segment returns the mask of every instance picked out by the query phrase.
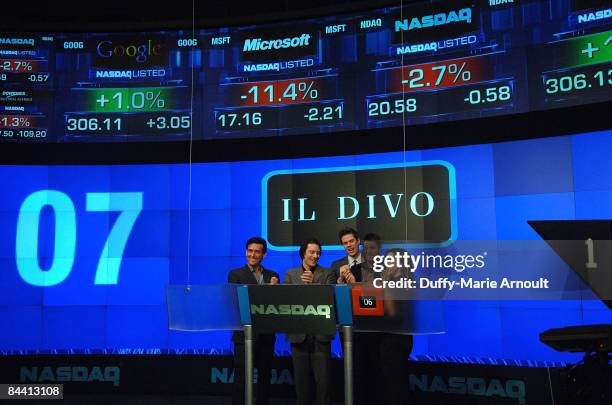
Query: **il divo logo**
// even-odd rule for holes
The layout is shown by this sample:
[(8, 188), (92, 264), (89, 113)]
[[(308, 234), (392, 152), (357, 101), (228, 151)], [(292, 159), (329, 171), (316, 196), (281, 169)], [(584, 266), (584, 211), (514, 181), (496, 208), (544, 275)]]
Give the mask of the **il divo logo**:
[(362, 234), (370, 232), (378, 233), (386, 243), (422, 245), (438, 245), (454, 240), (456, 232), (455, 170), (449, 162), (440, 161), (394, 164), (270, 172), (262, 181), (262, 222), (263, 233), (275, 250), (292, 250), (303, 240), (313, 236), (319, 238), (325, 246), (338, 245), (337, 233), (339, 229), (348, 226), (355, 228)]
[[(385, 194), (378, 196), (374, 194), (367, 195), (367, 219), (377, 219), (376, 209), (380, 199), (384, 200), (383, 209), (383, 213), (377, 215), (388, 215), (392, 218), (396, 218), (399, 212), (400, 206), (404, 197), (404, 193), (398, 193), (395, 195), (389, 194)], [(433, 211), (435, 203), (432, 195), (426, 192), (419, 192), (412, 195), (410, 199), (409, 208), (412, 215), (420, 216), (424, 217), (430, 215)], [(338, 220), (346, 220), (356, 218), (359, 214), (362, 206), (356, 198), (351, 196), (338, 196)], [(308, 198), (298, 198), (299, 214), (296, 221), (316, 221), (316, 210), (307, 210), (306, 206)], [(282, 221), (287, 222), (292, 221), (291, 212), (292, 198), (282, 199), (283, 203), (283, 217)], [(419, 196), (425, 199), (425, 208), (421, 210), (426, 212), (419, 212), (417, 205)]]

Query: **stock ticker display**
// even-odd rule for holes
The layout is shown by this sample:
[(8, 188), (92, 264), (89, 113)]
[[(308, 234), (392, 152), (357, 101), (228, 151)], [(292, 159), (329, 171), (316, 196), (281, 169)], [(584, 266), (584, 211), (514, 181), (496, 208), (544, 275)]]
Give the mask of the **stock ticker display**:
[(359, 13), (264, 25), (208, 29), (118, 33), (0, 33), (0, 141), (5, 142), (62, 142), (155, 141), (216, 139), (320, 133), (428, 123), (510, 114), (612, 100), (612, 7), (600, 0), (562, 0), (540, 1), (513, 0), (457, 1), (415, 3)]

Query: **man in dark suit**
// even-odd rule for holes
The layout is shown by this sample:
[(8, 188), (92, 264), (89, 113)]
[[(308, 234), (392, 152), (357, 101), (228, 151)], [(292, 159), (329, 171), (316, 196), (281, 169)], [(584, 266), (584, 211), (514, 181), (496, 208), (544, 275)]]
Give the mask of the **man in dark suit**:
[[(312, 370), (316, 385), (316, 405), (331, 405), (331, 342), (335, 335), (320, 335), (288, 334), (287, 339), (291, 345), (297, 401), (297, 405), (310, 405), (311, 399), (310, 375)], [(321, 254), (321, 245), (319, 241), (313, 238), (305, 241), (300, 247), (299, 253), (302, 260), (302, 265), (285, 272), (284, 284), (334, 284), (336, 278), (333, 270), (317, 265)]]
[[(231, 270), (228, 275), (228, 282), (238, 284), (279, 284), (279, 274), (263, 267), (262, 263), (267, 251), (267, 243), (263, 238), (253, 237), (246, 241), (246, 254), (247, 264), (243, 267)], [(271, 375), (271, 364), (274, 352), (275, 334), (262, 334), (254, 337), (253, 360), (257, 370), (256, 405), (263, 405), (268, 404)], [(234, 383), (232, 401), (232, 405), (242, 405), (245, 401), (245, 356), (244, 333), (236, 330), (231, 337), (234, 344)]]
[(348, 255), (331, 263), (331, 267), (335, 274), (337, 283), (346, 283), (351, 284), (362, 281), (361, 269), (361, 265), (365, 260), (359, 250), (359, 246), (361, 241), (357, 232), (355, 229), (347, 227), (339, 231), (339, 239), (347, 254)]

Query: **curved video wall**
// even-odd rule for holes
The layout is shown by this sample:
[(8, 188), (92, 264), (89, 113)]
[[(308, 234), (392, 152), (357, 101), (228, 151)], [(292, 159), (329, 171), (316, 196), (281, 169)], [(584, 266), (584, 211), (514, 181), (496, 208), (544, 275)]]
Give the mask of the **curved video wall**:
[(307, 134), (404, 126), (526, 112), (592, 103), (610, 100), (612, 46), (610, 26), (611, 9), (599, 0), (463, 1), (421, 2), (358, 13), (271, 24), (224, 28), (146, 32), (36, 33), (0, 33), (0, 142), (102, 142), (199, 140)]
[[(548, 278), (555, 294), (530, 293), (505, 296), (478, 294), (443, 297), (445, 334), (416, 337), (414, 354), (447, 361), (448, 357), (529, 360), (577, 360), (577, 355), (558, 353), (539, 342), (538, 334), (548, 328), (612, 322), (610, 310), (599, 300), (611, 297), (582, 281), (542, 240), (527, 221), (611, 219), (612, 215), (611, 134), (603, 113), (612, 98), (611, 9), (599, 0), (473, 1), (422, 2), (357, 13), (257, 26), (170, 31), (93, 33), (5, 33), (0, 35), (0, 140), (5, 147), (0, 174), (0, 354), (75, 353), (141, 354), (202, 352), (219, 353), (231, 348), (230, 332), (187, 333), (169, 330), (165, 290), (168, 284), (225, 284), (229, 269), (244, 265), (245, 240), (258, 234), (271, 244), (264, 265), (281, 273), (299, 264), (296, 245), (313, 234), (323, 241), (323, 266), (344, 255), (336, 234), (344, 226), (381, 234), (385, 248), (406, 244), (413, 253), (460, 254), (470, 251), (486, 257), (486, 269), (476, 277)], [(524, 133), (511, 124), (516, 116), (480, 131), (491, 133), (485, 140), (433, 143), (429, 135), (449, 139), (467, 136), (459, 120), (482, 118), (531, 112), (533, 117), (598, 104), (596, 128), (579, 113), (572, 128), (536, 122)], [(77, 145), (92, 142), (227, 140), (191, 165), (182, 148), (179, 158), (157, 158), (172, 149), (170, 143), (148, 149), (143, 145)], [(382, 148), (379, 127), (396, 128), (394, 140), (403, 134), (404, 147)], [(274, 154), (236, 152), (253, 144), (252, 137), (265, 137)], [(331, 133), (298, 145), (285, 135)], [(326, 149), (316, 139), (336, 140), (360, 139)], [(447, 122), (448, 133), (424, 124)], [(200, 142), (202, 150), (216, 142)], [(279, 338), (277, 349), (288, 348)], [(261, 156), (282, 157), (265, 161)]]
[[(333, 157), (221, 163), (92, 166), (0, 166), (3, 187), (0, 191), (0, 353), (145, 353), (179, 353), (207, 349), (217, 352), (232, 348), (229, 332), (188, 333), (168, 330), (165, 288), (169, 284), (225, 284), (229, 270), (245, 264), (245, 240), (254, 235), (264, 235), (271, 245), (263, 264), (281, 274), (300, 263), (296, 247), (306, 235), (315, 235), (324, 242), (321, 263), (326, 266), (345, 254), (337, 240), (337, 231), (346, 225), (357, 228), (361, 234), (376, 232), (384, 238), (386, 248), (406, 237), (413, 253), (463, 254), (473, 252), (486, 255), (485, 269), (466, 269), (460, 276), (519, 279), (548, 278), (553, 289), (561, 294), (553, 296), (532, 292), (495, 299), (477, 292), (453, 297), (451, 291), (445, 292), (444, 314), (445, 334), (416, 337), (415, 355), (528, 360), (575, 360), (577, 355), (555, 352), (537, 340), (539, 333), (551, 327), (610, 322), (612, 314), (530, 227), (527, 221), (598, 219), (612, 218), (612, 174), (609, 169), (609, 157), (612, 153), (612, 131), (551, 138), (415, 151)], [(410, 182), (408, 189), (395, 176), (399, 168), (411, 180), (416, 169), (424, 183)], [(210, 310), (223, 311), (212, 301)], [(526, 241), (527, 246), (504, 243)], [(279, 337), (278, 348), (288, 348)], [(191, 177), (191, 204), (187, 196)], [(595, 272), (610, 271), (602, 265)]]

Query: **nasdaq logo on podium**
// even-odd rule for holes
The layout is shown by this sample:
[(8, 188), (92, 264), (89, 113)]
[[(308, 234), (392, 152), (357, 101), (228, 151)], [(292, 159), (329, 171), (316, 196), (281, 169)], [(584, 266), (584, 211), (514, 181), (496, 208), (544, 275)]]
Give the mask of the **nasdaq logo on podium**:
[(332, 305), (289, 305), (285, 304), (277, 305), (270, 304), (266, 305), (262, 304), (256, 305), (251, 303), (251, 315), (269, 315), (308, 316), (322, 316), (328, 319), (331, 319)]
[(334, 335), (336, 330), (336, 310), (334, 304), (334, 296), (333, 287), (329, 285), (282, 285), (278, 286), (260, 285), (248, 286), (248, 299), (250, 311), (250, 322), (255, 333), (303, 333), (317, 335)]
[(446, 245), (456, 239), (456, 192), (454, 167), (446, 161), (428, 161), (377, 165), (279, 171), (272, 172), (265, 176), (262, 182), (262, 233), (274, 250), (295, 250), (305, 238), (314, 237), (318, 238), (326, 248), (341, 249), (337, 234), (340, 229), (348, 226), (356, 229), (363, 234), (370, 232), (379, 233), (387, 245), (434, 246)]

